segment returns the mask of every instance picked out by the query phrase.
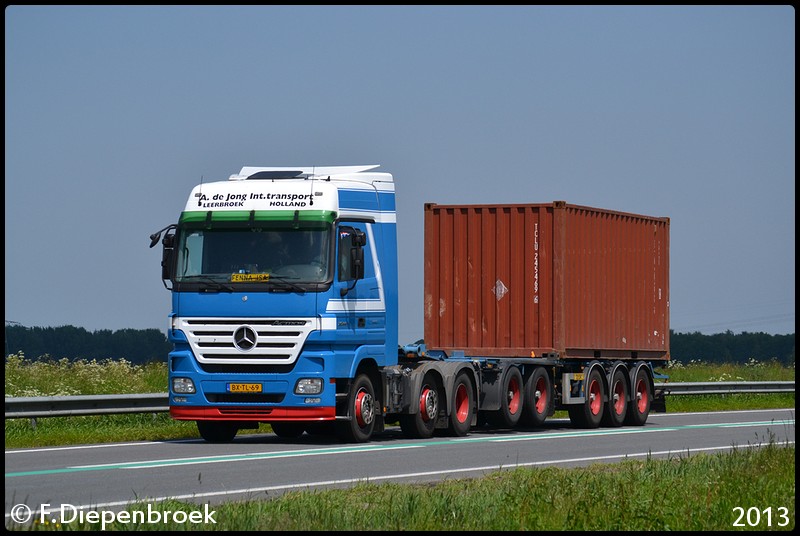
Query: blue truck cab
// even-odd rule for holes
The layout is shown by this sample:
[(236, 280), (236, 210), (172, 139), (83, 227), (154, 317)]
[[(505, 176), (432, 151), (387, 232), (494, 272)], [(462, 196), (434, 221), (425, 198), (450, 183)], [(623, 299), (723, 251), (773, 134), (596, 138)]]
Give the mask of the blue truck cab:
[(167, 335), (174, 348), (169, 355), (169, 404), (172, 418), (196, 421), (202, 438), (216, 442), (232, 440), (238, 430), (268, 421), (279, 436), (296, 436), (316, 426), (338, 425), (338, 432), (348, 440), (364, 441), (383, 423), (376, 393), (382, 381), (380, 370), (397, 364), (397, 255), (395, 193), (392, 174), (373, 171), (377, 166), (341, 166), (333, 167), (246, 167), (226, 181), (200, 184), (193, 189), (178, 222), (151, 236), (151, 248), (161, 239), (163, 247), (162, 277), (173, 298)]

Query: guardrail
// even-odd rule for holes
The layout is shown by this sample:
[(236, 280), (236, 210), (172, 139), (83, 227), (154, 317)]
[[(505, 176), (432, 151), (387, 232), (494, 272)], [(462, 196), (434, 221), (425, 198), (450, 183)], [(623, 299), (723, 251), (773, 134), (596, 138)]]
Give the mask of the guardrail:
[(152, 393), (150, 394), (92, 395), (64, 396), (23, 397), (5, 398), (5, 419), (16, 418), (31, 418), (50, 417), (140, 413), (156, 413), (168, 411), (168, 393)]
[[(144, 394), (61, 396), (29, 397), (19, 397), (5, 398), (5, 419), (18, 418), (44, 418), (48, 417), (140, 413), (156, 413), (168, 411), (168, 393), (151, 393)], [(713, 382), (655, 383), (655, 391), (661, 391), (666, 395), (710, 395), (746, 393), (786, 393), (795, 391), (795, 381), (763, 381), (759, 382)]]
[(655, 383), (656, 390), (662, 389), (665, 395), (696, 395), (719, 394), (756, 393), (762, 394), (769, 393), (786, 393), (795, 391), (795, 381), (761, 381), (759, 382), (702, 382), (666, 383)]

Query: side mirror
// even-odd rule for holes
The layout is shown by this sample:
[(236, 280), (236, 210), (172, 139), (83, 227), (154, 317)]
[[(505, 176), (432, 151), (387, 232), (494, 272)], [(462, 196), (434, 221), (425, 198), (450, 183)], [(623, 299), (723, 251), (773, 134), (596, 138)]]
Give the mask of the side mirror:
[(362, 231), (358, 229), (353, 229), (352, 240), (352, 245), (360, 249), (361, 248), (366, 245), (366, 234)]
[(170, 234), (169, 230), (162, 240), (162, 244), (163, 248), (162, 253), (162, 259), (161, 264), (162, 272), (161, 276), (163, 280), (171, 280), (173, 275), (173, 256), (175, 241), (175, 236), (174, 232)]
[(156, 245), (161, 237), (161, 235), (164, 231), (168, 231), (177, 227), (177, 224), (171, 224), (166, 227), (150, 235), (151, 242), (149, 247), (152, 248)]
[(364, 279), (364, 251), (362, 245), (355, 245), (355, 242), (353, 247), (350, 251), (352, 275), (355, 280)]

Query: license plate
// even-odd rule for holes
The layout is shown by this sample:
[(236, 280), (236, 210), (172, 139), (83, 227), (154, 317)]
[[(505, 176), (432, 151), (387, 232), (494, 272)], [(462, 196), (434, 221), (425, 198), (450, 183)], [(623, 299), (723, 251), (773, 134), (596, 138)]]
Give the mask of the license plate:
[(257, 281), (255, 282), (269, 281), (270, 277), (270, 274), (264, 273), (232, 273), (231, 276), (231, 282), (248, 282)]
[(228, 383), (227, 386), (227, 391), (233, 393), (262, 393), (262, 384), (258, 383)]

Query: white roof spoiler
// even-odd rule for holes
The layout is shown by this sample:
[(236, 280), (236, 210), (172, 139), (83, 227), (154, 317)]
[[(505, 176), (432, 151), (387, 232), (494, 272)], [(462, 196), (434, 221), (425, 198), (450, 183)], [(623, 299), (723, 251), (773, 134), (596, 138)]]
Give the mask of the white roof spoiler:
[(306, 178), (311, 177), (318, 177), (345, 174), (352, 174), (370, 170), (377, 168), (380, 165), (364, 165), (360, 166), (339, 166), (307, 167), (243, 167), (239, 173), (230, 176), (229, 180), (245, 180), (250, 178), (257, 179), (281, 179), (302, 177)]

